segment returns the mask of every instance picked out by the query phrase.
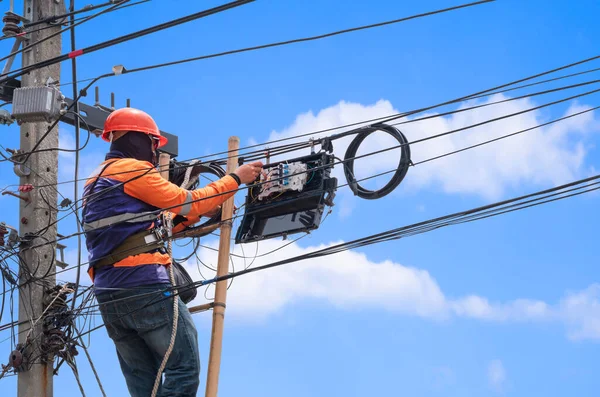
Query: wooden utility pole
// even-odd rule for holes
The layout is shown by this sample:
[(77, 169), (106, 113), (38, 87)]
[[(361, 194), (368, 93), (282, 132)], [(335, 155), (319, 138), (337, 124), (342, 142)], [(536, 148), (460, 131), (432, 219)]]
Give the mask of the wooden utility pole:
[[(19, 289), (19, 316), (18, 341), (26, 347), (25, 356), (31, 355), (28, 365), (29, 369), (18, 373), (18, 397), (51, 397), (53, 393), (53, 362), (44, 360), (41, 349), (43, 319), (39, 319), (46, 307), (45, 300), (47, 288), (54, 287), (56, 282), (54, 254), (56, 246), (52, 244), (31, 250), (23, 249), (21, 255), (23, 263), (34, 277), (39, 277), (39, 281), (28, 283)], [(33, 245), (57, 240), (56, 216), (57, 190), (51, 187), (35, 189), (30, 192), (29, 202), (20, 201), (20, 236), (24, 238), (29, 233), (44, 232), (32, 241)], [(20, 178), (21, 184), (56, 186), (58, 167), (58, 150), (43, 151), (43, 149), (58, 148), (58, 128), (54, 128), (43, 140), (39, 147), (40, 152), (31, 155), (23, 168), (29, 175)], [(58, 35), (22, 53), (22, 66), (24, 67), (61, 55), (62, 37)], [(64, 1), (44, 0), (24, 0), (24, 18), (33, 21), (65, 13)], [(50, 124), (45, 122), (26, 123), (21, 127), (20, 148), (26, 152), (30, 151), (46, 132)], [(21, 87), (46, 85), (49, 78), (60, 81), (60, 63), (51, 66), (34, 70), (22, 76)], [(23, 45), (33, 43), (59, 31), (63, 25), (42, 25), (43, 29), (34, 29)], [(20, 271), (20, 283), (30, 281), (26, 272)], [(30, 333), (31, 324), (36, 324)]]
[[(217, 396), (222, 346), (227, 289), (227, 281), (216, 282), (215, 298), (213, 305), (213, 319), (208, 369), (206, 391), (206, 397), (215, 397)], [(234, 196), (223, 203), (222, 210), (222, 224), (220, 230), (220, 235), (217, 270), (217, 277), (228, 274), (230, 247), (230, 239), (232, 227), (232, 219), (234, 204)], [(230, 137), (228, 143), (228, 152), (229, 154), (226, 171), (228, 174), (236, 170), (238, 161), (239, 137)]]

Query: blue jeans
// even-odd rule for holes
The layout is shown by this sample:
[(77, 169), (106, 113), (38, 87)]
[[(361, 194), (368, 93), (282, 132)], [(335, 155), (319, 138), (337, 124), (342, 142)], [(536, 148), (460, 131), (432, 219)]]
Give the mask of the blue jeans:
[[(101, 314), (109, 336), (115, 345), (122, 372), (125, 378), (129, 392), (132, 397), (150, 397), (158, 370), (170, 343), (173, 320), (173, 298), (165, 296), (162, 291), (169, 285), (155, 284), (132, 289), (98, 294), (97, 298)], [(199, 385), (200, 364), (196, 329), (187, 306), (177, 297), (179, 304), (179, 317), (174, 347), (167, 362), (164, 380), (156, 396), (196, 396)]]

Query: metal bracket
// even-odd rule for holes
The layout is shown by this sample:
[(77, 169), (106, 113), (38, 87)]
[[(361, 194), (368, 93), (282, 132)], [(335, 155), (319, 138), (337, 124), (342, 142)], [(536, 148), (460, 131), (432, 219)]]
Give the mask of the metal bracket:
[[(0, 77), (5, 75), (9, 73), (11, 69), (12, 65), (17, 54), (15, 54), (8, 58), (5, 64), (1, 74)], [(19, 50), (19, 48), (24, 39), (24, 37), (23, 36), (19, 36), (15, 38), (15, 41), (10, 51), (10, 53), (14, 53)]]
[[(84, 122), (81, 123), (81, 128), (87, 129), (96, 136), (99, 136), (102, 132), (104, 123), (108, 116), (114, 109), (111, 109), (104, 106), (92, 106), (79, 102), (79, 112)], [(160, 133), (168, 139), (168, 144), (158, 150), (161, 152), (166, 153), (173, 157), (178, 157), (178, 136), (162, 131)], [(61, 120), (70, 125), (74, 125), (76, 121), (76, 117), (73, 113), (68, 113), (63, 116)], [(73, 100), (69, 98), (64, 98), (69, 107), (73, 102)]]
[[(23, 23), (25, 24), (31, 22), (31, 20), (18, 14), (14, 13), (11, 6), (11, 10), (5, 13), (5, 15), (8, 15), (17, 19)], [(30, 1), (27, 2), (30, 3)]]
[[(63, 269), (64, 269), (69, 266), (68, 265), (64, 260), (64, 251), (67, 247), (64, 245), (57, 242), (56, 247), (59, 251), (60, 261), (57, 257), (55, 260), (56, 265), (62, 268)], [(60, 239), (64, 238), (64, 236), (57, 234), (58, 239)]]
[[(110, 113), (115, 110), (114, 105), (114, 95), (112, 95), (111, 103), (112, 107), (107, 107), (99, 104), (98, 88), (96, 86), (96, 103), (93, 107), (79, 101), (79, 111), (82, 121), (80, 124), (81, 128), (89, 131), (98, 137), (103, 129), (104, 123)], [(0, 99), (8, 102), (12, 102), (14, 90), (21, 87), (21, 81), (16, 79), (10, 79), (0, 86)], [(178, 156), (178, 136), (165, 132), (161, 130), (161, 134), (165, 136), (168, 140), (168, 144), (159, 149), (159, 152), (168, 154), (173, 158)], [(70, 125), (75, 125), (77, 116), (72, 113), (66, 113), (60, 120)], [(74, 102), (69, 98), (64, 98), (68, 107)], [(127, 99), (127, 105), (130, 106), (130, 101)]]

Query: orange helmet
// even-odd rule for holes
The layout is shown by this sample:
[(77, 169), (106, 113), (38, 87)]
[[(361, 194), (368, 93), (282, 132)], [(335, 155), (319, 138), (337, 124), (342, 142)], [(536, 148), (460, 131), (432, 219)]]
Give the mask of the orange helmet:
[(128, 131), (141, 132), (159, 138), (159, 148), (167, 144), (168, 140), (166, 137), (162, 136), (157, 125), (151, 116), (140, 110), (133, 108), (122, 108), (112, 112), (107, 118), (104, 125), (104, 129), (102, 135), (102, 139), (108, 142), (110, 141), (109, 133), (117, 131)]

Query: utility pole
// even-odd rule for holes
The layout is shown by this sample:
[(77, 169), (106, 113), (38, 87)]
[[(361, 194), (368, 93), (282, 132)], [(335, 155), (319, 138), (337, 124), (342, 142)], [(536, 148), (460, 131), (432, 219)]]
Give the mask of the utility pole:
[[(38, 282), (28, 283), (19, 289), (19, 343), (25, 346), (24, 354), (25, 358), (29, 357), (26, 370), (18, 373), (18, 397), (51, 397), (53, 393), (53, 361), (46, 360), (41, 349), (43, 319), (39, 319), (49, 302), (45, 302), (47, 288), (55, 287), (55, 243), (31, 250), (22, 249), (21, 256), (24, 265), (33, 276), (41, 278)], [(21, 200), (20, 207), (20, 236), (44, 230), (42, 234), (31, 241), (32, 246), (57, 239), (57, 225), (47, 226), (56, 221), (57, 190), (51, 187), (31, 190), (28, 202)], [(56, 186), (58, 167), (58, 151), (54, 150), (32, 154), (23, 168), (30, 175), (21, 177), (21, 185), (30, 184), (34, 186), (47, 185)], [(24, 18), (34, 21), (51, 16), (65, 13), (65, 6), (63, 0), (24, 0)], [(22, 63), (24, 67), (61, 55), (62, 37), (58, 35), (22, 53)], [(46, 132), (50, 124), (45, 122), (23, 123), (20, 132), (20, 148), (25, 152), (30, 151)], [(51, 66), (34, 70), (22, 76), (21, 87), (45, 86), (49, 77), (60, 82), (60, 63)], [(24, 46), (45, 38), (61, 30), (61, 24), (54, 26), (43, 26), (44, 29), (31, 32)], [(44, 139), (38, 148), (40, 150), (58, 147), (58, 128), (55, 127)], [(30, 281), (27, 273), (20, 270), (20, 282)], [(31, 325), (35, 324), (30, 333)], [(43, 191), (44, 198), (40, 197)]]
[[(213, 305), (213, 319), (208, 367), (206, 391), (206, 397), (215, 397), (217, 396), (222, 346), (227, 289), (227, 281), (221, 281), (216, 283), (215, 299)], [(223, 202), (222, 213), (222, 222), (220, 230), (220, 235), (217, 270), (217, 277), (223, 276), (228, 273), (230, 248), (230, 239), (232, 227), (232, 219), (234, 203), (234, 196)], [(239, 137), (230, 137), (228, 143), (228, 149), (227, 174), (235, 171), (238, 161)]]

